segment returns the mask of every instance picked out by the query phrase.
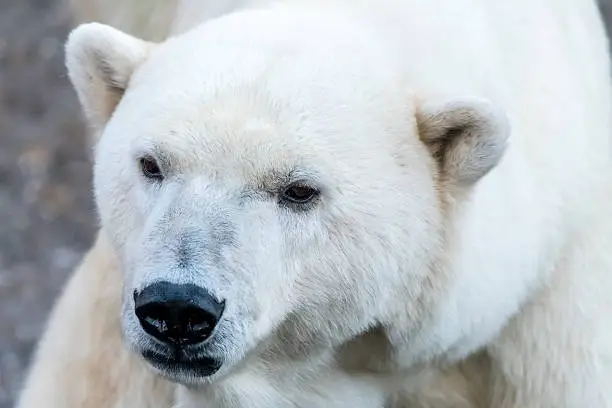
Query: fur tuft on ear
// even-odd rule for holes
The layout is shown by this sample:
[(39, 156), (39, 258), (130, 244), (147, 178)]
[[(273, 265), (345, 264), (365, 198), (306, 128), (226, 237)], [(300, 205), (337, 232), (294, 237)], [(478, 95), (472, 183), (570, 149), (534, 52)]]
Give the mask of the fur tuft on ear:
[(447, 101), (434, 101), (423, 103), (417, 110), (417, 122), (420, 138), (428, 147), (432, 155), (438, 163), (440, 171), (445, 181), (461, 186), (469, 186), (477, 182), (499, 163), (506, 149), (507, 142), (510, 132), (510, 125), (506, 115), (490, 102), (484, 99), (469, 97)]
[(90, 124), (98, 131), (102, 129), (112, 114), (124, 93), (135, 69), (146, 60), (154, 44), (139, 39), (106, 25), (97, 23), (86, 23), (78, 26), (70, 33), (66, 45), (66, 64), (69, 77), (77, 94), (83, 110)]

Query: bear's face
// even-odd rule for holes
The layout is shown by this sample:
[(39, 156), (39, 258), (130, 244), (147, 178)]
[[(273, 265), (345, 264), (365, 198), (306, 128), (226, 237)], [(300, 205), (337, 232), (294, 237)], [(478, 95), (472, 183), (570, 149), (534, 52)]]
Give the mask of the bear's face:
[(441, 286), (434, 283), (445, 226), (441, 185), (470, 186), (491, 169), (501, 157), (505, 135), (502, 120), (486, 102), (470, 99), (420, 103), (405, 90), (392, 60), (374, 44), (344, 36), (305, 40), (293, 26), (292, 38), (279, 39), (263, 16), (243, 20), (237, 15), (155, 46), (96, 23), (77, 28), (70, 37), (67, 54), (70, 74), (86, 113), (101, 134), (95, 157), (95, 194), (103, 229), (111, 239), (123, 264), (125, 279), (123, 322), (127, 342), (158, 370), (175, 381), (192, 384), (220, 377), (266, 343), (289, 355), (336, 344), (405, 313), (417, 328), (431, 311), (429, 301)]

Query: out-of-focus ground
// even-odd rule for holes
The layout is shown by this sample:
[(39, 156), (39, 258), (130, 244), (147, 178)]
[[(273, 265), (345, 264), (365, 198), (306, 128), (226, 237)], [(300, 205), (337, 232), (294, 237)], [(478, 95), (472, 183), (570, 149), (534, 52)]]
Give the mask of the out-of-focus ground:
[[(0, 408), (11, 408), (33, 350), (55, 298), (72, 269), (92, 242), (95, 231), (95, 220), (91, 190), (89, 152), (76, 98), (67, 80), (63, 63), (63, 42), (72, 22), (66, 6), (61, 0), (0, 0)], [(612, 0), (602, 0), (602, 9), (608, 21), (612, 21)]]

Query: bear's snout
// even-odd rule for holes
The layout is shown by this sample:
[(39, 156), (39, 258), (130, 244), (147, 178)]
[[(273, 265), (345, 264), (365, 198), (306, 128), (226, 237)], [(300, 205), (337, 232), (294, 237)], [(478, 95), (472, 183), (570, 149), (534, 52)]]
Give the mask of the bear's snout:
[(198, 344), (207, 340), (220, 320), (225, 308), (225, 301), (219, 301), (206, 290), (193, 284), (178, 284), (162, 281), (147, 286), (140, 292), (134, 292), (135, 312), (141, 326), (145, 332), (162, 343), (173, 346), (185, 346)]

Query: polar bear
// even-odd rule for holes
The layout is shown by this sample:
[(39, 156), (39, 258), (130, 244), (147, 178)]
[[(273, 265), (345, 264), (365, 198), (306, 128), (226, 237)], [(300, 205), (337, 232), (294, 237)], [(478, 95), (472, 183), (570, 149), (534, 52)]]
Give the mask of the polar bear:
[[(118, 397), (139, 390), (160, 392), (159, 401), (174, 392), (177, 407), (384, 407), (431, 406), (436, 403), (408, 392), (429, 369), (451, 369), (446, 379), (458, 374), (454, 364), (475, 364), (479, 375), (487, 367), (473, 406), (504, 408), (612, 407), (612, 331), (606, 317), (612, 310), (612, 219), (604, 212), (612, 193), (609, 65), (606, 36), (594, 0), (528, 0), (475, 2), (467, 0), (259, 1), (242, 3), (237, 9), (200, 22), (207, 6), (188, 0), (178, 6), (175, 34), (161, 42), (146, 41), (106, 25), (91, 23), (75, 28), (67, 43), (67, 68), (87, 118), (100, 135), (95, 148), (95, 195), (108, 257), (115, 256), (122, 294), (107, 303), (121, 309), (121, 334), (105, 345), (102, 334), (95, 335), (98, 355), (118, 352), (116, 369), (128, 374)], [(63, 372), (71, 379), (70, 364), (54, 363), (64, 369), (46, 372), (35, 362), (21, 401), (34, 401), (37, 387)], [(89, 312), (69, 328), (77, 341), (114, 313), (111, 306), (101, 320)], [(52, 360), (53, 342), (43, 340), (37, 358)], [(46, 335), (65, 326), (63, 314), (56, 313)], [(80, 298), (83, 310), (95, 310), (95, 298)], [(75, 373), (95, 369), (90, 355)], [(133, 355), (140, 356), (151, 371), (138, 367)], [(119, 351), (120, 336), (131, 351)]]

